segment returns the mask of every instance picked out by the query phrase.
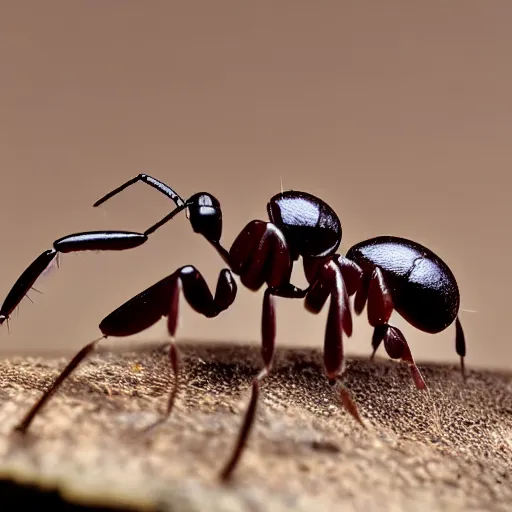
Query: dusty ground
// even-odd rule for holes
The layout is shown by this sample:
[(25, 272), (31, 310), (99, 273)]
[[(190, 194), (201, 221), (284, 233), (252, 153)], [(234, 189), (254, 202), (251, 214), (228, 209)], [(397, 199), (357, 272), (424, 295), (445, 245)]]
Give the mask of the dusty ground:
[[(9, 358), (0, 362), (0, 494), (4, 504), (8, 497), (27, 500), (35, 496), (39, 506), (45, 499), (57, 510), (76, 510), (71, 505), (81, 503), (126, 509), (240, 511), (301, 510), (365, 511), (510, 510), (512, 506), (512, 376), (472, 370), (465, 386), (456, 367), (421, 365), (433, 398), (413, 389), (407, 368), (385, 361), (350, 361), (347, 384), (353, 391), (368, 427), (363, 431), (338, 405), (322, 373), (320, 353), (306, 350), (279, 350), (276, 370), (262, 388), (257, 425), (233, 483), (223, 487), (215, 478), (234, 442), (247, 400), (250, 380), (260, 367), (258, 348), (195, 345), (182, 347), (185, 385), (171, 419), (149, 433), (142, 432), (165, 407), (170, 380), (164, 347), (121, 354), (99, 353), (90, 358), (48, 404), (33, 424), (32, 435), (23, 440), (11, 434), (11, 428), (65, 363), (64, 359)], [(59, 492), (36, 495), (34, 490), (16, 486), (12, 481)]]

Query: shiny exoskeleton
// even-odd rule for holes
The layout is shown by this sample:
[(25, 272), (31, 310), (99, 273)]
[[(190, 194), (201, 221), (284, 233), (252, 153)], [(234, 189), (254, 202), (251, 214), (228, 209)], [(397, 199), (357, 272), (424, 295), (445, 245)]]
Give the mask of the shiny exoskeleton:
[[(99, 326), (102, 336), (86, 345), (69, 363), (59, 376), (16, 427), (19, 432), (26, 432), (38, 412), (58, 388), (100, 341), (108, 337), (124, 337), (139, 333), (165, 317), (171, 339), (169, 356), (174, 376), (174, 384), (168, 401), (167, 416), (171, 412), (178, 390), (179, 365), (178, 351), (174, 341), (177, 329), (181, 294), (195, 311), (207, 317), (215, 317), (232, 305), (236, 297), (237, 287), (233, 274), (237, 275), (244, 286), (253, 291), (264, 289), (261, 322), (263, 369), (253, 381), (251, 400), (234, 450), (220, 474), (223, 479), (229, 478), (238, 463), (254, 420), (260, 383), (271, 371), (275, 348), (276, 324), (275, 297), (302, 299), (307, 310), (317, 315), (329, 300), (324, 342), (324, 363), (326, 375), (346, 409), (363, 426), (357, 407), (340, 378), (344, 371), (343, 335), (352, 336), (352, 318), (349, 298), (353, 295), (355, 312), (359, 315), (367, 304), (368, 321), (374, 328), (372, 343), (375, 352), (382, 341), (389, 356), (409, 363), (416, 386), (421, 390), (426, 387), (402, 332), (388, 323), (394, 309), (414, 326), (426, 332), (437, 333), (456, 321), (456, 348), (462, 360), (465, 354), (464, 335), (458, 319), (459, 291), (453, 274), (441, 259), (423, 246), (411, 241), (394, 237), (380, 237), (357, 244), (344, 256), (336, 253), (342, 240), (342, 224), (333, 209), (319, 198), (305, 192), (291, 191), (281, 192), (270, 199), (267, 206), (269, 221), (253, 220), (243, 228), (228, 250), (222, 245), (222, 210), (219, 202), (211, 193), (199, 192), (184, 200), (169, 186), (146, 174), (141, 174), (108, 193), (93, 205), (98, 206), (136, 182), (147, 184), (167, 196), (176, 206), (171, 212), (143, 233), (120, 231), (94, 231), (69, 235), (55, 241), (52, 249), (43, 252), (19, 277), (0, 308), (0, 324), (7, 320), (38, 278), (60, 253), (94, 250), (124, 250), (138, 247), (147, 241), (150, 235), (185, 209), (194, 232), (203, 235), (228, 266), (219, 273), (216, 290), (212, 292), (199, 270), (192, 266), (182, 267), (124, 303), (102, 320)], [(300, 289), (290, 282), (293, 263), (302, 257), (308, 288)]]
[[(412, 358), (400, 329), (387, 324), (394, 309), (412, 326), (422, 331), (434, 334), (442, 331), (455, 322), (456, 332), (455, 341), (456, 351), (460, 357), (462, 370), (464, 376), (465, 338), (458, 315), (460, 304), (460, 295), (456, 280), (451, 270), (441, 258), (425, 247), (416, 242), (402, 238), (389, 236), (381, 236), (355, 244), (347, 253), (346, 257), (357, 264), (362, 270), (361, 285), (355, 297), (354, 306), (357, 315), (362, 312), (366, 303), (369, 323), (375, 329), (372, 341), (374, 353), (383, 341), (389, 356), (397, 358), (401, 350), (405, 350), (406, 354), (400, 353), (411, 364)], [(425, 387), (424, 381), (412, 365), (413, 375), (419, 388)]]

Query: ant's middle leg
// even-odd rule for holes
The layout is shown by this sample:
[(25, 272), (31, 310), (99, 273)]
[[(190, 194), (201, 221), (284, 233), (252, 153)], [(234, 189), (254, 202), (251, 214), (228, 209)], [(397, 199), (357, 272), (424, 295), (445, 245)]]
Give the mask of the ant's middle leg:
[(264, 292), (261, 322), (261, 354), (264, 365), (263, 368), (253, 380), (250, 402), (245, 414), (237, 440), (229, 458), (221, 471), (220, 476), (221, 480), (226, 481), (230, 478), (232, 474), (238, 465), (251, 432), (254, 423), (259, 395), (260, 384), (270, 373), (272, 366), (275, 352), (276, 320), (275, 303), (274, 296), (283, 296), (287, 298), (300, 298), (304, 297), (305, 292), (297, 289), (293, 290), (289, 287), (285, 287), (282, 292), (268, 288)]
[[(311, 287), (305, 290), (299, 289), (289, 283), (283, 284), (281, 288), (267, 288), (264, 295), (262, 313), (262, 346), (261, 351), (264, 367), (253, 381), (250, 401), (234, 448), (227, 462), (220, 473), (221, 480), (225, 481), (229, 479), (239, 463), (254, 423), (260, 383), (269, 373), (271, 369), (275, 350), (275, 338), (276, 330), (274, 297), (295, 298), (305, 298), (305, 308), (314, 313), (319, 313), (330, 295), (331, 299), (325, 336), (324, 355), (325, 370), (332, 385), (336, 385), (342, 402), (349, 413), (364, 427), (356, 405), (349, 391), (339, 380), (344, 364), (342, 337), (343, 330), (349, 337), (352, 332), (352, 321), (348, 299), (348, 295), (345, 287), (341, 268), (331, 260), (321, 271)], [(245, 283), (259, 285), (258, 273), (254, 271), (246, 274)]]
[(324, 366), (327, 377), (331, 385), (335, 386), (344, 407), (361, 426), (365, 427), (356, 404), (350, 392), (340, 379), (345, 370), (345, 363), (343, 343), (343, 332), (350, 338), (353, 326), (349, 300), (349, 295), (357, 289), (358, 272), (349, 269), (351, 277), (349, 281), (350, 285), (346, 286), (345, 277), (347, 273), (347, 269), (334, 260), (330, 260), (318, 269), (312, 285), (305, 299), (305, 308), (313, 314), (319, 314), (328, 299), (330, 298), (324, 341)]
[(251, 398), (234, 449), (219, 475), (222, 481), (228, 480), (238, 465), (254, 423), (260, 384), (270, 373), (274, 358), (276, 329), (275, 297), (292, 298), (304, 298), (307, 292), (296, 287), (290, 283), (290, 279), (292, 268), (292, 262), (285, 238), (277, 226), (271, 223), (257, 220), (248, 223), (238, 236), (233, 243), (227, 256), (228, 261), (233, 272), (240, 276), (242, 284), (251, 290), (256, 291), (266, 284), (263, 300), (261, 323), (261, 353), (264, 367), (253, 380)]
[(170, 395), (166, 412), (166, 416), (170, 414), (178, 389), (179, 365), (178, 353), (174, 340), (178, 323), (179, 307), (179, 297), (181, 290), (189, 305), (197, 312), (209, 318), (216, 316), (231, 306), (236, 297), (237, 287), (230, 270), (224, 269), (220, 272), (214, 297), (204, 278), (194, 266), (185, 266), (140, 293), (123, 304), (103, 319), (99, 326), (103, 336), (86, 345), (73, 358), (53, 383), (33, 406), (14, 429), (24, 434), (40, 410), (63, 383), (89, 354), (93, 352), (100, 341), (109, 337), (125, 337), (140, 333), (153, 325), (163, 317), (167, 317), (167, 327), (172, 340), (169, 353), (171, 365), (174, 376), (174, 385)]

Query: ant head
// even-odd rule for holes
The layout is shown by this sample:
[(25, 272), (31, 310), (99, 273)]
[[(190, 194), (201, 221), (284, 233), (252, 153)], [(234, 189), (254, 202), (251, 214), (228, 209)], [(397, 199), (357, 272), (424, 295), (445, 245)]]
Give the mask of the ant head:
[(222, 234), (222, 212), (219, 201), (211, 194), (204, 192), (193, 194), (187, 201), (187, 215), (193, 228), (194, 232), (201, 234), (210, 242), (219, 242)]

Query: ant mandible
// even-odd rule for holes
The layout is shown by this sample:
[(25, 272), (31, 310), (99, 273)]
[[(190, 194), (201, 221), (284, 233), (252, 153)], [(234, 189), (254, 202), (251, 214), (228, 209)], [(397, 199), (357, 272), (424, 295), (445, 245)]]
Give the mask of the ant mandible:
[[(260, 383), (271, 371), (275, 349), (276, 326), (275, 297), (303, 299), (306, 310), (318, 315), (330, 298), (324, 340), (324, 367), (329, 383), (334, 385), (345, 408), (364, 427), (356, 405), (340, 378), (344, 372), (343, 334), (352, 336), (352, 319), (349, 298), (355, 295), (354, 308), (358, 316), (367, 307), (368, 321), (374, 329), (372, 358), (382, 341), (389, 358), (405, 361), (409, 366), (417, 389), (426, 389), (426, 384), (415, 362), (403, 333), (388, 323), (394, 309), (416, 328), (429, 333), (439, 333), (456, 321), (456, 347), (464, 374), (465, 338), (458, 316), (460, 297), (456, 280), (448, 266), (434, 253), (416, 242), (391, 236), (373, 238), (355, 245), (343, 256), (337, 253), (342, 237), (341, 223), (333, 209), (321, 199), (305, 192), (285, 191), (275, 195), (268, 201), (267, 210), (270, 221), (252, 220), (238, 235), (228, 251), (220, 242), (222, 231), (222, 213), (219, 201), (211, 193), (199, 192), (184, 200), (169, 186), (146, 174), (140, 174), (107, 194), (94, 203), (95, 208), (138, 181), (149, 185), (175, 202), (175, 209), (143, 233), (123, 231), (95, 231), (72, 234), (55, 241), (51, 250), (44, 251), (20, 276), (8, 294), (0, 310), (0, 325), (6, 321), (40, 276), (60, 253), (94, 250), (99, 251), (125, 250), (143, 245), (150, 235), (185, 209), (194, 232), (201, 234), (217, 251), (228, 267), (221, 270), (214, 295), (200, 272), (191, 265), (182, 267), (127, 301), (103, 319), (99, 325), (102, 336), (81, 349), (14, 429), (25, 434), (36, 415), (62, 383), (95, 348), (100, 341), (109, 337), (125, 337), (140, 333), (165, 317), (171, 340), (169, 354), (174, 380), (165, 415), (170, 415), (178, 391), (179, 359), (175, 339), (178, 322), (180, 293), (196, 312), (210, 318), (229, 308), (236, 298), (237, 286), (233, 274), (237, 275), (244, 286), (256, 292), (264, 286), (261, 325), (261, 354), (264, 368), (253, 380), (251, 397), (235, 447), (221, 473), (222, 480), (228, 479), (238, 464), (254, 421)], [(290, 282), (293, 265), (301, 256), (308, 287), (301, 290)]]

